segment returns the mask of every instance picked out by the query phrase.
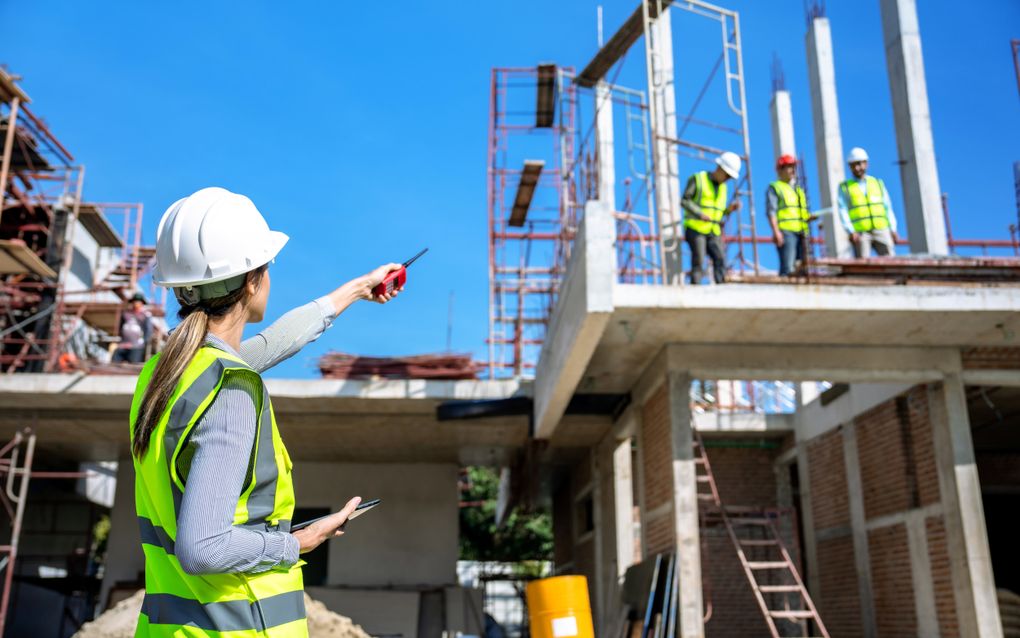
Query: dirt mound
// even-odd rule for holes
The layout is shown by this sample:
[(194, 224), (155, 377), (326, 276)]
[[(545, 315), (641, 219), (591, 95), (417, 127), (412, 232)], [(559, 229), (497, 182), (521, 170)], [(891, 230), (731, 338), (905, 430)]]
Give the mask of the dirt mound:
[[(144, 591), (140, 590), (104, 613), (94, 621), (87, 623), (75, 634), (73, 638), (133, 638), (139, 613), (144, 595)], [(310, 638), (372, 638), (364, 630), (350, 619), (330, 611), (320, 602), (313, 600), (306, 593), (305, 602)]]

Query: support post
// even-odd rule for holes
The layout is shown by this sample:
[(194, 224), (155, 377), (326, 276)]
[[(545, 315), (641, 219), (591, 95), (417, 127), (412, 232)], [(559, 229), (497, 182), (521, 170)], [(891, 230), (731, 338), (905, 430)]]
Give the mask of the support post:
[(611, 86), (601, 79), (595, 86), (595, 119), (596, 131), (598, 179), (597, 198), (608, 205), (610, 211), (616, 211), (615, 190), (615, 159), (613, 125), (613, 107)]
[(816, 17), (811, 21), (806, 38), (806, 43), (816, 152), (819, 178), (818, 185), (822, 209), (828, 210), (824, 220), (827, 254), (831, 257), (849, 257), (851, 253), (849, 240), (838, 218), (837, 205), (837, 189), (845, 177), (845, 171), (837, 99), (831, 31), (828, 19), (824, 17)]
[(11, 102), (3, 151), (2, 161), (0, 161), (0, 220), (2, 220), (3, 209), (10, 166), (17, 123), (17, 118), (20, 105), (20, 97), (14, 96)]
[(929, 385), (928, 396), (941, 500), (943, 507), (947, 543), (950, 550), (951, 575), (960, 637), (965, 638), (1001, 637), (1003, 633), (992, 568), (980, 486), (972, 440), (964, 386), (960, 373), (948, 373), (940, 385)]
[(797, 158), (791, 100), (789, 91), (781, 89), (774, 91), (770, 105), (772, 124), (772, 137), (774, 153), (774, 159), (782, 155), (790, 155)]
[(940, 199), (941, 193), (936, 164), (917, 13), (916, 0), (880, 0), (882, 23), (894, 118), (907, 225), (912, 252), (933, 255), (948, 255), (948, 240)]
[(878, 635), (870, 564), (870, 555), (863, 494), (863, 485), (854, 423), (852, 421), (841, 428), (844, 450), (844, 457), (847, 485), (848, 502), (860, 605), (862, 635), (866, 638), (873, 638)]
[(702, 577), (700, 558), (700, 536), (697, 493), (696, 462), (694, 452), (693, 417), (690, 404), (691, 377), (685, 373), (670, 370), (668, 374), (669, 408), (671, 431), (674, 515), (675, 552), (678, 561), (679, 587), (679, 635), (685, 638), (704, 638)]
[(632, 457), (631, 451), (632, 439), (628, 437), (619, 443), (613, 452), (613, 467), (616, 543), (616, 555), (617, 569), (616, 578), (621, 582), (628, 568), (634, 564), (633, 484)]

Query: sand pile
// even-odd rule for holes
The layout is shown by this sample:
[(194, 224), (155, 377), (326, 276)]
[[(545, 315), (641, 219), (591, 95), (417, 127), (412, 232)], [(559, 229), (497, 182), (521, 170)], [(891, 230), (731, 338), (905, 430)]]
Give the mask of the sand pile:
[[(140, 591), (125, 599), (93, 621), (84, 625), (73, 638), (133, 638), (138, 617), (145, 591)], [(310, 638), (372, 638), (364, 630), (350, 619), (330, 611), (320, 602), (313, 600), (306, 593), (305, 602)]]

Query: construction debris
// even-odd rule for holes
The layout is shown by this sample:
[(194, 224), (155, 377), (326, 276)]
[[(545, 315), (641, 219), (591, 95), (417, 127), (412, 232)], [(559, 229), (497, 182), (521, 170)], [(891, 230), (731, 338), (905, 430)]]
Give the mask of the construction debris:
[(374, 378), (455, 380), (476, 378), (479, 367), (470, 354), (431, 354), (401, 357), (371, 357), (332, 352), (320, 358), (318, 366), (323, 377), (334, 379), (359, 379)]
[[(108, 610), (95, 620), (86, 624), (75, 634), (73, 638), (133, 638), (144, 595), (144, 590), (140, 590)], [(305, 604), (310, 638), (371, 638), (370, 635), (348, 618), (328, 610), (323, 603), (313, 600), (306, 593)]]

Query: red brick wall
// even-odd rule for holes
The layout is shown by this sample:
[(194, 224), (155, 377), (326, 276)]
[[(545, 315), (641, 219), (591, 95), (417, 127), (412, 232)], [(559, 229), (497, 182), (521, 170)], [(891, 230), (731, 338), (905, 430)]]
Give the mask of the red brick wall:
[(869, 531), (868, 538), (872, 585), (877, 630), (879, 636), (909, 636), (917, 634), (917, 625), (911, 567), (908, 549), (906, 525), (900, 524)]
[(939, 490), (931, 431), (926, 386), (919, 386), (901, 396), (877, 406), (856, 418), (854, 424), (857, 442), (866, 519), (870, 519), (927, 505), (939, 501)]
[[(848, 497), (842, 435), (840, 429), (834, 429), (808, 442), (807, 446), (811, 496), (811, 505), (815, 530), (844, 525), (848, 526), (850, 521), (848, 503)], [(821, 571), (826, 571), (826, 563), (819, 558)]]
[(1014, 347), (979, 347), (962, 350), (962, 364), (965, 369), (1011, 369), (1020, 368), (1020, 348)]
[(708, 457), (723, 503), (727, 505), (752, 505), (766, 507), (776, 507), (777, 495), (776, 479), (773, 464), (778, 450), (766, 449), (712, 447), (712, 439), (706, 439), (705, 443)]
[(820, 567), (818, 577), (820, 594), (815, 601), (822, 619), (830, 635), (845, 638), (862, 635), (857, 574), (855, 565), (852, 538), (848, 535), (842, 537), (817, 541), (817, 554)]
[[(673, 478), (672, 473), (671, 430), (667, 385), (663, 385), (651, 395), (642, 408), (641, 433), (641, 450), (643, 467), (641, 473), (645, 501), (640, 504), (645, 516), (650, 512), (659, 510), (665, 505), (672, 504)], [(673, 517), (671, 511), (653, 520), (644, 519), (646, 544), (645, 557), (653, 556), (658, 553), (672, 551), (675, 545)]]
[(930, 518), (926, 521), (927, 539), (931, 562), (930, 566), (934, 590), (937, 616), (939, 625), (941, 638), (954, 638), (959, 635), (951, 577), (949, 556), (945, 528), (942, 518)]

